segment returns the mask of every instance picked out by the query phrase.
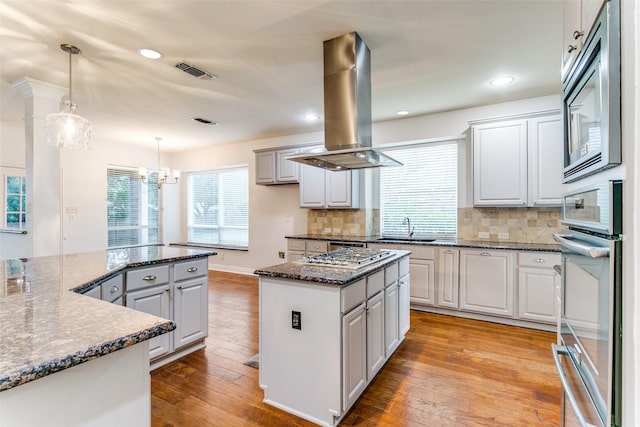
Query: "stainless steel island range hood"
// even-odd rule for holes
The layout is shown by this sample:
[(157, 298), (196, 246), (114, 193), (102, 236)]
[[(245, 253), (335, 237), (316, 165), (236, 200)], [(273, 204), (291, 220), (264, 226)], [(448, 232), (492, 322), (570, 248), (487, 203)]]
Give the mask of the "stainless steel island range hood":
[(372, 148), (371, 103), (371, 70), (369, 49), (357, 33), (352, 32), (324, 42), (324, 135), (325, 139), (324, 150), (316, 152), (309, 152), (285, 157), (286, 159), (332, 170), (358, 169), (385, 166), (402, 166), (400, 162)]

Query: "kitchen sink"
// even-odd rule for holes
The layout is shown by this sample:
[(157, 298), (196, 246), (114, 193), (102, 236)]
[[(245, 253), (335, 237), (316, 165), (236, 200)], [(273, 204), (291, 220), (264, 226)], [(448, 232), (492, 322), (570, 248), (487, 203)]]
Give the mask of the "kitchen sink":
[(379, 242), (390, 241), (415, 242), (433, 242), (437, 240), (434, 238), (424, 238), (418, 237), (414, 238), (402, 237), (382, 237), (376, 240), (377, 241)]

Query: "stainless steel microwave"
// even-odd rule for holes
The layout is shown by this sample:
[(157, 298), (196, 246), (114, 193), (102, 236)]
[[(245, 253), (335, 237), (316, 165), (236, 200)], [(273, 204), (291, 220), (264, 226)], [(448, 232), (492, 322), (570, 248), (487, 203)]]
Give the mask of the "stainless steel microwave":
[(564, 140), (564, 183), (572, 182), (621, 163), (621, 105), (620, 94), (621, 90), (620, 77), (620, 0), (606, 1), (599, 17), (587, 38), (584, 48), (570, 73), (562, 92), (563, 104)]

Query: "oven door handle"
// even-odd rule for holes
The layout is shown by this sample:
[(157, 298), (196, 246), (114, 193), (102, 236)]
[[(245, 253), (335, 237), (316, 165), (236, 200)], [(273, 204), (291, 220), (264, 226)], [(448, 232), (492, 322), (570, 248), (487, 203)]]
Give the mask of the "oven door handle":
[(567, 398), (577, 417), (581, 427), (589, 427), (593, 425), (587, 423), (577, 403), (563, 369), (562, 368), (560, 360), (560, 354), (569, 356), (567, 347), (554, 344), (551, 345), (554, 360), (561, 382)]
[(583, 244), (570, 240), (568, 235), (554, 234), (553, 238), (562, 246), (572, 250), (581, 255), (587, 256), (593, 258), (609, 257), (610, 249), (607, 247), (592, 246)]

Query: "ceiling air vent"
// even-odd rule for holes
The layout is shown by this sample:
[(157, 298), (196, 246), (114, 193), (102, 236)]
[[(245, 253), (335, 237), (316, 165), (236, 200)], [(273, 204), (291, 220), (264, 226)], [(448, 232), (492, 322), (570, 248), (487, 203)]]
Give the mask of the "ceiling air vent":
[(193, 76), (202, 80), (214, 80), (218, 78), (217, 76), (211, 73), (202, 70), (187, 63), (183, 61), (176, 64), (175, 67)]
[(199, 117), (193, 117), (191, 120), (197, 123), (205, 125), (209, 125), (214, 126), (220, 124), (217, 122), (211, 121), (211, 120)]

